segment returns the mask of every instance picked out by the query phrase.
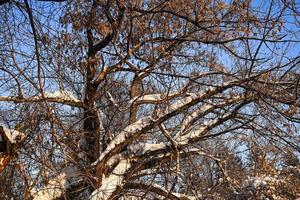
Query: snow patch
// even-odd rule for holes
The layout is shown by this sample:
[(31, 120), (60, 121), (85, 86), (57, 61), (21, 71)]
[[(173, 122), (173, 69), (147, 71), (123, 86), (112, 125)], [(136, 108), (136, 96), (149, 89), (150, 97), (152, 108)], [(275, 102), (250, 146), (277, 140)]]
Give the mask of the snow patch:
[[(187, 195), (180, 193), (171, 193), (172, 195), (180, 199), (192, 200), (196, 200), (196, 197)], [(163, 187), (159, 185), (154, 183), (153, 185), (152, 183), (152, 186), (159, 189), (163, 191), (167, 194), (170, 192)]]
[(154, 120), (150, 117), (145, 117), (128, 126), (118, 135), (111, 141), (105, 150), (100, 156), (92, 165), (94, 166), (98, 163), (113, 149), (118, 145), (124, 143), (128, 137), (132, 136), (133, 134), (142, 130), (145, 126), (150, 125), (153, 121)]
[(162, 149), (163, 149), (167, 146), (163, 143), (154, 144), (144, 143), (138, 142), (140, 143), (130, 145), (128, 148), (129, 151), (136, 155), (141, 155), (151, 152), (156, 151)]
[(44, 188), (38, 190), (34, 188), (34, 189), (31, 190), (32, 197), (33, 195), (33, 200), (49, 200), (57, 198), (62, 196), (65, 190), (69, 188), (72, 184), (73, 183), (79, 181), (80, 177), (78, 175), (78, 171), (76, 168), (72, 167), (67, 167), (64, 171), (64, 172), (55, 177), (50, 180)]
[(121, 160), (118, 165), (114, 168), (113, 172), (107, 177), (103, 178), (101, 187), (96, 190), (91, 194), (89, 199), (91, 200), (108, 199), (112, 193), (116, 190), (118, 186), (122, 185), (122, 183), (124, 176), (123, 176), (126, 171), (131, 167), (130, 161), (126, 159), (127, 160)]
[[(12, 143), (16, 143), (20, 141), (25, 138), (25, 134), (16, 130), (10, 129), (3, 127), (2, 127), (4, 132), (6, 136), (9, 140)], [(2, 138), (0, 137), (1, 138), (0, 141), (2, 141)]]
[(260, 177), (252, 177), (247, 180), (246, 181), (244, 185), (247, 187), (251, 187), (255, 189), (261, 188), (265, 187), (269, 185), (274, 185), (275, 183), (275, 185), (279, 184), (282, 180), (280, 180), (274, 177), (268, 176), (262, 176)]
[(198, 109), (191, 113), (184, 121), (181, 128), (181, 132), (182, 132), (187, 129), (190, 124), (191, 123), (196, 120), (207, 111), (213, 107), (213, 106), (209, 104), (205, 104)]
[(196, 99), (198, 96), (194, 94), (192, 94), (188, 96), (180, 100), (179, 100), (175, 103), (170, 106), (168, 110), (169, 113), (174, 111), (180, 108)]
[(118, 105), (112, 95), (109, 91), (106, 91), (106, 92), (108, 96), (108, 100), (116, 107), (118, 107)]
[(50, 98), (57, 98), (62, 99), (68, 101), (80, 102), (80, 100), (75, 97), (72, 93), (73, 92), (67, 91), (56, 91), (52, 93), (51, 92), (47, 92), (45, 93), (45, 97)]
[(171, 93), (163, 93), (151, 94), (140, 96), (134, 97), (130, 102), (130, 104), (135, 103), (155, 103), (174, 97), (176, 96), (180, 93), (178, 92), (173, 92)]

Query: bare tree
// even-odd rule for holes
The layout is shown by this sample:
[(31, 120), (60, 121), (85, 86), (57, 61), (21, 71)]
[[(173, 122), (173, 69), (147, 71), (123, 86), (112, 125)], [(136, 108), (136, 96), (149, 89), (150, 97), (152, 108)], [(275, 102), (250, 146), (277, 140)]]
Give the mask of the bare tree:
[(35, 1), (24, 0), (20, 1), (0, 1), (0, 91), (1, 113), (0, 164), (1, 174), (0, 199), (216, 199), (295, 199), (300, 197), (299, 134), (300, 81), (299, 30), (299, 2), (292, 0), (244, 1), (200, 0), (165, 0), (161, 1), (123, 0), (105, 0)]

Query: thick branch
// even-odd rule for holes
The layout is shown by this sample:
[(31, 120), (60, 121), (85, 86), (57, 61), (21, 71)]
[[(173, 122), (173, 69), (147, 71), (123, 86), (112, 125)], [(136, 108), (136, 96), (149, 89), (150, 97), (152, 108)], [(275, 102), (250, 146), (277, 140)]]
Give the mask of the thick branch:
[(186, 97), (171, 106), (163, 112), (159, 113), (157, 118), (153, 119), (150, 117), (145, 117), (130, 125), (121, 132), (107, 147), (107, 148), (101, 155), (97, 161), (92, 164), (97, 166), (98, 170), (102, 171), (102, 168), (109, 159), (112, 156), (120, 152), (129, 144), (135, 139), (139, 137), (143, 133), (145, 133), (163, 122), (180, 113), (192, 106), (216, 94), (225, 90), (233, 85), (233, 83), (226, 83), (219, 87), (211, 88), (205, 92), (200, 94)]
[(82, 108), (86, 107), (85, 106), (82, 102), (78, 101), (62, 99), (63, 98), (59, 98), (45, 97), (46, 98), (39, 97), (34, 97), (26, 98), (10, 96), (0, 96), (0, 101), (12, 102), (16, 103), (20, 103), (37, 102), (41, 102), (46, 101), (55, 103), (59, 103), (71, 106)]

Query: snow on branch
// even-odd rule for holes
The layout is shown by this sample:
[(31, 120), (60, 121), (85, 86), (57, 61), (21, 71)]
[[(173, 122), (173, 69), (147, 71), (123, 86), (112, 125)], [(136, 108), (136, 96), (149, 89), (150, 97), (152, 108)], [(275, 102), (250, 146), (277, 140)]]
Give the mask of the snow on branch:
[(112, 151), (126, 142), (128, 142), (128, 138), (132, 137), (132, 134), (141, 132), (143, 128), (150, 126), (153, 124), (153, 119), (150, 117), (144, 117), (146, 118), (142, 118), (134, 123), (128, 126), (118, 135), (112, 140), (105, 150), (100, 156), (98, 160), (93, 163), (92, 165), (96, 165), (101, 161)]
[[(1, 129), (2, 127), (4, 133), (8, 140), (12, 143), (17, 143), (21, 141), (25, 138), (26, 135), (22, 132), (19, 132), (19, 131), (7, 128), (1, 126)], [(0, 134), (0, 141), (3, 141), (4, 140), (1, 136)]]
[(66, 104), (67, 105), (78, 107), (84, 107), (84, 104), (70, 92), (68, 91), (56, 91), (54, 92), (46, 92), (45, 94), (45, 98), (44, 98), (41, 96), (24, 97), (14, 96), (0, 96), (0, 101), (12, 102), (17, 103), (36, 102), (41, 102), (46, 100), (50, 102)]
[(131, 166), (130, 161), (127, 159), (123, 159), (125, 160), (121, 160), (119, 163), (113, 170), (108, 177), (105, 177), (103, 178), (101, 187), (97, 189), (91, 194), (89, 199), (92, 200), (106, 199), (110, 199), (111, 194), (120, 186), (121, 186), (123, 181), (124, 175), (126, 172)]
[(179, 100), (170, 106), (165, 110), (158, 113), (157, 117), (154, 119), (148, 116), (140, 119), (132, 124), (128, 126), (110, 142), (104, 152), (100, 156), (92, 165), (94, 166), (98, 165), (101, 170), (105, 165), (105, 164), (111, 157), (120, 152), (129, 144), (135, 139), (139, 137), (141, 134), (146, 132), (150, 130), (154, 127), (163, 122), (180, 113), (192, 106), (216, 94), (225, 90), (231, 86), (231, 84), (227, 82), (218, 87), (209, 87), (207, 91), (196, 94), (191, 94)]
[(118, 105), (112, 95), (109, 91), (106, 91), (106, 93), (108, 96), (108, 100), (116, 107), (118, 107)]
[[(137, 158), (133, 155), (129, 156), (128, 159), (136, 160), (139, 159), (139, 167), (134, 170), (138, 171), (139, 177), (153, 173), (154, 173), (152, 170), (163, 163), (169, 163), (171, 159), (173, 162), (174, 160), (174, 150), (171, 146), (167, 146), (164, 148), (158, 149), (150, 154), (137, 155)], [(178, 157), (182, 158), (189, 157), (192, 155), (196, 155), (208, 158), (217, 162), (221, 162), (221, 160), (213, 155), (199, 148), (191, 148), (184, 144), (178, 147)], [(175, 172), (179, 174), (180, 172), (179, 168), (176, 167), (178, 166), (171, 166), (170, 170)], [(111, 166), (111, 163), (108, 165)], [(148, 156), (151, 155), (150, 157)]]
[(62, 99), (68, 101), (80, 102), (80, 100), (75, 97), (70, 91), (56, 91), (54, 92), (46, 92), (45, 95), (46, 98), (55, 98)]
[(218, 104), (210, 104), (206, 103), (204, 104), (200, 107), (187, 116), (185, 120), (183, 122), (181, 128), (181, 132), (183, 135), (185, 131), (196, 121), (202, 117), (206, 115), (212, 111), (219, 107), (223, 107), (230, 104), (235, 103), (243, 99), (245, 97), (237, 95), (239, 96), (232, 97), (226, 101), (222, 102)]
[(193, 196), (186, 195), (181, 193), (177, 193), (171, 192), (167, 190), (161, 186), (157, 184), (153, 183), (151, 184), (147, 184), (139, 182), (135, 182), (133, 183), (129, 183), (125, 185), (125, 188), (128, 189), (138, 189), (140, 190), (154, 193), (167, 199), (182, 200), (196, 200), (197, 198)]
[(130, 102), (129, 104), (135, 103), (138, 104), (154, 104), (162, 102), (168, 99), (170, 99), (174, 97), (178, 96), (181, 94), (178, 92), (174, 92), (172, 93), (166, 93), (150, 94), (139, 96), (134, 97)]
[(245, 105), (249, 103), (251, 101), (246, 101), (238, 105), (229, 113), (227, 113), (222, 116), (211, 120), (206, 123), (198, 129), (190, 132), (187, 134), (181, 136), (177, 139), (181, 145), (183, 145), (191, 143), (191, 142), (199, 140), (203, 135), (215, 127), (221, 124), (235, 116), (237, 113), (237, 111)]
[[(154, 144), (146, 143), (142, 143), (140, 142), (136, 144), (132, 144), (128, 146), (128, 150), (130, 155), (128, 159), (118, 156), (113, 156), (109, 161), (111, 167), (113, 163), (117, 163), (120, 158), (122, 159), (114, 169), (112, 173), (107, 177), (103, 178), (101, 187), (95, 191), (94, 191), (90, 198), (94, 200), (99, 199), (106, 199), (110, 198), (114, 191), (116, 191), (119, 187), (123, 185), (122, 181), (127, 170), (131, 167), (130, 162), (130, 158), (136, 156), (144, 156), (151, 152), (165, 150), (168, 152), (157, 153), (157, 159), (162, 159), (172, 155), (170, 151), (172, 148), (163, 143)], [(220, 118), (215, 119), (210, 121), (203, 129), (195, 131), (188, 135), (178, 142), (178, 147), (180, 148), (180, 152), (185, 155), (192, 154), (198, 154), (203, 156), (207, 156), (213, 159), (219, 160), (211, 155), (208, 154), (199, 149), (194, 148), (190, 149), (185, 148), (189, 141), (194, 139), (202, 135), (206, 131), (223, 122), (231, 117), (234, 113), (229, 113)], [(150, 185), (151, 191), (155, 192), (160, 195), (164, 196), (168, 196), (173, 199), (195, 199), (195, 197), (190, 197), (183, 194), (175, 193), (171, 193), (165, 190), (157, 185)], [(137, 130), (138, 126), (135, 127), (127, 128), (128, 131)], [(130, 182), (129, 185), (133, 185)]]
[[(235, 115), (237, 110), (242, 106), (240, 105), (244, 105), (246, 103), (243, 103), (239, 105), (230, 113), (224, 114), (224, 116), (214, 119), (211, 120), (206, 123), (201, 127), (196, 130), (189, 132), (189, 134), (183, 135), (177, 138), (176, 139), (176, 146), (180, 154), (192, 154), (196, 153), (200, 155), (207, 156), (208, 156), (206, 153), (202, 152), (198, 149), (186, 149), (190, 144), (200, 140), (202, 136), (204, 136), (207, 132), (228, 120), (229, 120)], [(129, 153), (133, 153), (132, 157), (137, 156), (141, 157), (142, 156), (147, 156), (150, 152), (152, 156), (156, 158), (156, 159), (165, 158), (169, 156), (175, 154), (172, 152), (174, 149), (171, 144), (167, 144), (161, 143), (155, 144), (140, 143), (136, 144), (132, 144), (128, 146)]]
[(66, 176), (64, 173), (63, 173), (48, 182), (47, 186), (41, 189), (42, 190), (37, 190), (33, 189), (31, 192), (32, 196), (33, 196), (33, 200), (49, 200), (61, 197), (63, 195), (63, 191), (68, 187)]
[(23, 132), (19, 132), (19, 131), (3, 127), (4, 126), (0, 126), (0, 172), (8, 165), (11, 159), (15, 152), (17, 152), (19, 147), (20, 147), (21, 143), (25, 138), (26, 136)]
[(147, 153), (159, 150), (166, 148), (166, 144), (162, 143), (154, 144), (138, 142), (137, 144), (132, 144), (128, 146), (128, 151), (134, 155), (140, 155), (147, 154)]
[(47, 185), (40, 189), (33, 188), (31, 191), (31, 195), (33, 196), (33, 200), (50, 200), (55, 199), (61, 197), (66, 190), (71, 187), (71, 186), (74, 182), (78, 182), (80, 178), (79, 173), (79, 171), (74, 167), (67, 167), (62, 173), (55, 177), (51, 179), (50, 180), (47, 184)]
[(193, 112), (189, 115), (188, 116), (183, 122), (181, 128), (181, 132), (183, 133), (189, 126), (190, 128), (190, 125), (198, 119), (205, 115), (215, 108), (213, 105), (209, 104), (205, 104), (198, 109)]

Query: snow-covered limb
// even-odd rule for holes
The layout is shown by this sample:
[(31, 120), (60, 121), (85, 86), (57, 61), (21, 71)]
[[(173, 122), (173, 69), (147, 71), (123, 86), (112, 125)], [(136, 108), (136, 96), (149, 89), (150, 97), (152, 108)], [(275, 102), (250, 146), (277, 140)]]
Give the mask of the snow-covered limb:
[[(201, 127), (196, 130), (188, 132), (187, 134), (180, 136), (176, 139), (178, 140), (180, 144), (187, 144), (190, 139), (194, 139), (199, 137), (205, 134), (206, 132), (214, 127), (224, 120), (220, 120), (225, 118), (218, 118), (210, 121), (206, 124), (201, 126)], [(228, 113), (227, 118), (229, 115)]]
[(55, 93), (46, 93), (45, 99), (40, 96), (27, 97), (9, 96), (0, 96), (0, 101), (11, 102), (17, 103), (36, 102), (41, 102), (46, 100), (50, 102), (57, 103), (59, 103), (76, 107), (84, 107), (84, 104), (79, 100), (75, 98), (69, 93), (68, 92), (64, 95), (63, 96), (59, 95), (58, 96), (59, 92)]
[[(181, 136), (175, 141), (177, 150), (180, 157), (192, 154), (196, 154), (204, 156), (209, 157), (214, 160), (219, 161), (219, 160), (211, 155), (208, 154), (199, 149), (194, 148), (190, 149), (186, 149), (190, 144), (200, 140), (205, 133), (217, 126), (232, 118), (236, 111), (236, 109), (235, 109), (230, 113), (224, 115), (224, 116), (210, 121), (204, 126), (199, 129), (193, 131), (188, 134)], [(143, 157), (147, 156), (149, 153), (154, 158), (151, 162), (153, 166), (154, 161), (155, 160), (159, 161), (157, 163), (161, 162), (165, 159), (169, 159), (173, 154), (174, 156), (174, 149), (173, 144), (152, 144), (156, 148), (148, 148), (146, 153), (142, 154), (132, 155), (132, 157), (136, 156)], [(142, 149), (143, 146), (147, 146), (147, 144), (141, 144), (137, 147), (140, 147), (139, 152), (141, 152), (146, 151)], [(236, 107), (239, 108), (239, 106)]]
[(62, 173), (50, 180), (44, 188), (38, 189), (33, 188), (31, 191), (31, 195), (33, 196), (33, 200), (50, 200), (55, 199), (61, 197), (66, 190), (67, 189), (75, 182), (78, 182), (80, 178), (79, 173), (79, 172), (76, 168), (72, 167), (67, 167), (69, 168), (64, 169)]
[[(148, 94), (140, 96), (135, 96), (129, 103), (130, 105), (134, 103), (137, 104), (155, 104), (165, 102), (163, 101), (169, 100), (176, 97), (189, 96), (195, 95), (195, 93), (189, 93), (185, 92), (186, 88), (186, 86), (184, 86), (184, 87), (177, 91), (176, 91), (165, 93)], [(198, 75), (198, 78), (203, 76), (212, 75), (210, 74), (220, 73), (218, 72), (210, 72), (206, 73), (200, 73), (202, 74)], [(138, 75), (139, 77), (145, 75), (145, 72), (143, 72)], [(225, 85), (229, 83), (224, 83), (223, 86), (227, 86)]]
[(239, 96), (231, 97), (233, 98), (229, 99), (221, 103), (215, 104), (208, 104), (206, 103), (204, 104), (200, 107), (187, 116), (185, 120), (183, 122), (181, 128), (181, 134), (185, 134), (183, 133), (196, 121), (207, 114), (219, 107), (223, 107), (230, 104), (235, 103), (243, 99), (245, 97), (237, 95)]
[[(185, 157), (191, 155), (198, 155), (209, 158), (218, 162), (222, 161), (221, 160), (213, 155), (206, 152), (202, 149), (196, 148), (187, 148), (185, 144), (178, 147), (178, 150), (180, 157)], [(172, 148), (168, 145), (166, 145), (165, 148), (158, 149), (157, 148), (155, 152), (153, 151), (151, 155), (153, 159), (150, 162), (157, 160), (163, 161), (163, 159), (167, 159), (166, 160), (173, 158), (174, 153)], [(143, 154), (141, 155), (137, 155), (141, 158), (147, 158), (148, 156), (147, 154)], [(145, 161), (148, 162), (149, 162), (149, 159)], [(158, 162), (156, 163), (161, 164), (161, 162)], [(142, 168), (142, 170), (145, 170), (145, 168)]]
[(0, 154), (0, 172), (8, 165), (10, 161), (14, 154), (15, 153), (17, 152), (19, 147), (22, 142), (26, 137), (25, 133), (17, 131), (18, 130), (9, 129), (2, 126), (0, 126), (0, 149), (1, 147)]
[(134, 183), (129, 183), (124, 186), (127, 189), (138, 189), (144, 191), (150, 192), (163, 197), (167, 199), (182, 200), (196, 200), (197, 198), (193, 196), (186, 195), (184, 194), (171, 192), (167, 190), (161, 186), (157, 184), (153, 183), (151, 184), (147, 184), (139, 182), (132, 182)]
[(128, 151), (134, 155), (140, 155), (147, 154), (147, 153), (163, 149), (166, 147), (166, 144), (162, 143), (154, 144), (138, 142), (137, 144), (132, 144), (128, 146)]
[[(228, 113), (223, 116), (212, 120), (208, 122), (204, 125), (196, 130), (192, 131), (185, 135), (179, 136), (181, 137), (176, 138), (175, 143), (176, 141), (176, 147), (181, 151), (191, 142), (199, 140), (204, 134), (210, 130), (226, 121), (232, 117), (235, 113)], [(172, 146), (174, 145), (161, 143), (157, 144), (137, 143), (139, 144), (133, 144), (128, 146), (128, 150), (133, 152), (137, 152), (136, 156), (140, 156), (151, 152), (153, 156), (154, 156), (153, 152), (157, 152), (162, 151), (163, 156), (164, 155), (168, 152), (173, 150)], [(183, 151), (187, 152), (192, 152), (196, 150), (194, 149), (189, 151), (185, 150)]]
[(110, 157), (119, 152), (123, 149), (135, 139), (139, 137), (141, 134), (146, 132), (150, 130), (154, 127), (163, 122), (180, 113), (186, 109), (216, 94), (225, 90), (230, 87), (230, 83), (226, 83), (219, 87), (209, 88), (206, 92), (202, 92), (198, 94), (189, 95), (179, 100), (173, 104), (165, 110), (157, 114), (158, 117), (154, 119), (148, 116), (140, 119), (134, 123), (128, 126), (115, 138), (108, 145), (106, 149), (100, 156), (92, 165), (96, 165), (100, 164), (100, 166), (104, 165)]
[[(193, 106), (189, 104), (196, 100), (200, 97), (206, 96), (204, 95), (207, 93), (202, 92), (204, 93), (195, 94), (191, 94), (179, 100), (167, 107), (167, 109), (163, 112), (162, 112), (158, 115), (161, 116), (178, 111), (179, 112), (188, 107)], [(198, 100), (195, 104), (199, 102)]]
[(55, 98), (62, 99), (67, 101), (80, 102), (80, 100), (75, 97), (70, 91), (56, 91), (54, 92), (46, 92), (45, 95), (46, 98)]
[(62, 196), (64, 190), (67, 189), (67, 183), (65, 174), (61, 174), (54, 179), (50, 180), (46, 187), (41, 189), (41, 190), (36, 191), (34, 188), (31, 192), (34, 200), (51, 200), (59, 197)]
[[(26, 135), (22, 132), (20, 132), (16, 130), (10, 129), (3, 127), (1, 128), (3, 129), (5, 136), (6, 134), (7, 139), (12, 143), (17, 143), (21, 141), (25, 138)], [(1, 136), (0, 134), (0, 141), (4, 141), (3, 140)]]
[(209, 121), (198, 129), (190, 132), (177, 138), (177, 141), (182, 145), (188, 144), (200, 140), (203, 135), (215, 127), (221, 124), (230, 119), (237, 114), (237, 111), (244, 106), (244, 105), (249, 103), (251, 101), (249, 100), (246, 101), (238, 105), (229, 113), (224, 114), (224, 116), (220, 117), (214, 119)]
[(128, 126), (118, 135), (112, 140), (105, 150), (100, 156), (98, 160), (93, 163), (92, 165), (96, 165), (101, 161), (112, 151), (120, 146), (126, 142), (128, 142), (128, 138), (132, 137), (132, 134), (135, 133), (139, 133), (144, 128), (152, 125), (153, 123), (153, 121), (151, 117), (144, 117), (146, 118), (142, 118), (134, 123)]
[(122, 185), (122, 180), (123, 182), (124, 175), (126, 172), (131, 166), (130, 162), (128, 159), (124, 159), (119, 162), (119, 163), (113, 170), (108, 177), (105, 177), (103, 178), (101, 187), (96, 190), (91, 194), (89, 199), (91, 200), (108, 199), (115, 190)]
[(108, 96), (108, 100), (116, 107), (118, 107), (118, 105), (112, 95), (109, 91), (106, 91), (106, 92)]
[(186, 118), (183, 122), (181, 127), (181, 131), (179, 132), (183, 133), (189, 126), (190, 128), (190, 125), (198, 119), (205, 115), (211, 111), (215, 108), (213, 105), (209, 104), (205, 104), (202, 106), (198, 109), (197, 109), (189, 115)]
[[(178, 159), (180, 155), (185, 156), (192, 154), (198, 154), (202, 155), (207, 156), (207, 155), (197, 149), (186, 149), (187, 146), (192, 143), (199, 140), (206, 132), (230, 119), (235, 115), (237, 110), (241, 108), (244, 103), (242, 103), (232, 110), (232, 112), (226, 114), (222, 117), (212, 120), (200, 129), (194, 131), (189, 134), (179, 137), (176, 143), (176, 147), (178, 150)], [(174, 154), (173, 149), (171, 145), (161, 144), (163, 143), (155, 144), (140, 143), (134, 144), (128, 146), (129, 153), (128, 158), (126, 162), (132, 157), (138, 156), (139, 157), (147, 156), (148, 153), (151, 153), (152, 157), (154, 157), (149, 160), (145, 160), (144, 166), (152, 166), (170, 159)], [(111, 164), (117, 162), (115, 156), (120, 155), (116, 153), (114, 157), (113, 153), (111, 158), (107, 159), (107, 163), (111, 163), (107, 167), (113, 166)], [(102, 186), (108, 187), (107, 182), (109, 178), (104, 178), (102, 181), (101, 191), (105, 190)], [(119, 186), (116, 182), (120, 183), (122, 178), (118, 177), (114, 183), (112, 188), (116, 188)], [(118, 170), (119, 165), (122, 166), (122, 162), (125, 162), (124, 159), (118, 165), (115, 170)], [(132, 127), (127, 129), (128, 131), (137, 130)], [(114, 173), (109, 176), (112, 177), (114, 177)], [(130, 166), (128, 167), (123, 167), (127, 170)], [(142, 166), (140, 170), (144, 170)], [(134, 152), (132, 155), (130, 151)], [(112, 194), (113, 190), (110, 194), (108, 195)], [(117, 143), (114, 144), (118, 145)]]
[(180, 95), (180, 92), (174, 92), (170, 93), (166, 93), (150, 94), (149, 94), (141, 96), (137, 96), (132, 99), (129, 103), (130, 104), (134, 103), (137, 104), (154, 104), (159, 103), (172, 98), (176, 97)]

